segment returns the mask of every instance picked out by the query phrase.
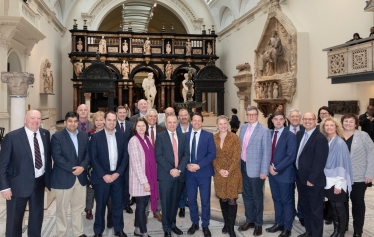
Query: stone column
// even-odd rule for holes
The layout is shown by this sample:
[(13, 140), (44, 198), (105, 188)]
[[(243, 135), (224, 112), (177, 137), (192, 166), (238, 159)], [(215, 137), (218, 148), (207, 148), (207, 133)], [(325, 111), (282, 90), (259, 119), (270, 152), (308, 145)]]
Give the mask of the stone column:
[(129, 89), (127, 90), (129, 90), (128, 95), (129, 98), (128, 99), (130, 108), (134, 109), (133, 108), (133, 100), (132, 102), (133, 98), (133, 88), (132, 90), (133, 86), (128, 86)]
[(171, 107), (173, 107), (174, 109), (175, 95), (175, 87), (173, 84), (171, 87), (171, 102), (170, 100)]
[[(206, 102), (207, 99), (206, 94), (204, 91), (202, 94), (202, 101), (200, 102), (204, 102), (205, 101)], [(207, 104), (208, 103), (204, 103), (202, 109), (203, 111), (207, 111)]]
[(157, 88), (157, 99), (158, 103), (156, 104), (158, 105), (157, 108), (158, 112), (161, 106), (161, 89), (159, 85)]
[[(238, 87), (239, 91), (237, 91), (237, 95), (239, 98), (239, 108), (237, 108), (238, 112), (238, 114), (237, 115), (242, 125), (246, 119), (246, 109), (250, 104), (251, 106), (251, 94), (252, 78), (252, 74), (250, 70), (250, 66), (248, 63), (240, 64), (235, 68), (239, 70), (237, 74), (233, 76), (235, 80), (234, 84)], [(255, 90), (256, 92), (256, 87)]]
[[(8, 100), (7, 85), (2, 83), (0, 83), (0, 127), (4, 127), (5, 129), (5, 133), (9, 133), (9, 125), (10, 115), (8, 111)], [(7, 57), (10, 46), (10, 41), (4, 40), (6, 39), (1, 39), (0, 42), (0, 55), (2, 55), (0, 58), (0, 72), (6, 72), (7, 70)]]
[(123, 86), (123, 82), (119, 82), (118, 85), (118, 106), (122, 106), (123, 105), (122, 98)]
[(167, 102), (166, 100), (167, 107), (170, 107), (170, 99), (171, 101), (170, 92), (170, 86), (167, 86)]
[(166, 109), (165, 104), (165, 86), (162, 85), (161, 88), (161, 106), (165, 109)]
[(34, 83), (34, 74), (25, 72), (1, 72), (1, 79), (3, 83), (7, 83), (8, 87), (9, 95), (11, 99), (11, 123), (10, 132), (21, 127), (24, 126), (24, 119), (26, 112), (26, 104), (27, 90), (29, 85)]
[(78, 105), (78, 85), (73, 85), (73, 93), (74, 91), (73, 98), (73, 111), (75, 111), (77, 109)]
[(211, 112), (212, 112), (216, 115), (217, 115), (216, 108), (216, 93), (210, 93), (211, 97)]
[(85, 103), (88, 109), (88, 115), (91, 111), (91, 93), (84, 93), (85, 101)]

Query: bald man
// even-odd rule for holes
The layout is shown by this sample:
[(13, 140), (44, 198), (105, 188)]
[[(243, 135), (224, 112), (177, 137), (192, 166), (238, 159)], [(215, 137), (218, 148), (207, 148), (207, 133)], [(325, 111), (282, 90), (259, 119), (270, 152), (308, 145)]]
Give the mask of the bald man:
[(78, 130), (87, 133), (90, 129), (94, 128), (93, 127), (89, 119), (89, 111), (87, 105), (83, 104), (82, 104), (78, 106), (77, 110), (78, 116), (79, 114)]
[(129, 122), (135, 123), (136, 119), (140, 117), (144, 117), (146, 115), (148, 108), (147, 101), (143, 99), (142, 99), (138, 101), (138, 108), (139, 112), (140, 113), (136, 114), (129, 119), (131, 121)]
[(24, 119), (25, 126), (21, 128), (8, 133), (3, 140), (0, 155), (0, 191), (2, 196), (6, 201), (7, 218), (6, 221), (6, 237), (22, 237), (22, 222), (27, 202), (29, 202), (29, 211), (28, 236), (33, 237), (41, 236), (41, 232), (44, 212), (44, 191), (46, 186), (50, 190), (51, 169), (50, 138), (50, 134), (48, 130), (40, 128), (41, 120), (41, 115), (39, 111), (35, 110), (29, 110)]

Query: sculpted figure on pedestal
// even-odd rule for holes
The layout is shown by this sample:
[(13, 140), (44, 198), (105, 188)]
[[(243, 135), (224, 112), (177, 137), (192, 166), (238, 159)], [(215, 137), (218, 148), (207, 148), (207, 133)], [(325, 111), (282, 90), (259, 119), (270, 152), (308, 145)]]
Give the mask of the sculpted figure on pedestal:
[(273, 98), (276, 99), (278, 98), (279, 94), (278, 90), (278, 86), (277, 83), (274, 83), (273, 86)]
[(77, 48), (78, 52), (82, 52), (83, 46), (81, 38), (78, 39)]
[(172, 71), (173, 73), (173, 68), (170, 62), (169, 60), (166, 66), (166, 80), (170, 80), (171, 79)]
[(191, 56), (192, 46), (191, 41), (190, 43), (190, 39), (188, 39), (186, 43), (186, 56)]
[(83, 70), (84, 64), (83, 66), (82, 60), (81, 58), (79, 62), (75, 62), (74, 65), (74, 71), (77, 77), (79, 77), (81, 74)]
[(171, 43), (170, 45), (169, 40), (166, 45), (166, 54), (170, 54), (171, 52)]
[(128, 44), (126, 39), (123, 43), (122, 49), (123, 47), (123, 53), (127, 53), (128, 49)]
[(122, 64), (121, 68), (123, 79), (128, 79), (129, 77), (128, 78), (129, 69), (129, 65), (127, 61), (125, 60), (123, 60), (123, 64)]
[(106, 54), (107, 52), (106, 45), (106, 41), (103, 35), (102, 38), (99, 43), (99, 53), (102, 54)]
[(147, 78), (144, 79), (142, 84), (142, 88), (144, 89), (145, 96), (147, 99), (148, 108), (150, 109), (153, 108), (154, 104), (155, 97), (157, 92), (156, 89), (153, 77), (153, 73), (149, 73)]
[(207, 55), (211, 55), (213, 50), (211, 45), (210, 42), (208, 42), (207, 47)]
[(151, 54), (151, 40), (150, 42), (149, 38), (148, 36), (143, 46), (144, 54), (149, 55), (147, 54)]
[[(188, 81), (189, 76), (188, 73), (185, 73), (184, 76), (184, 80), (182, 82), (183, 89), (182, 90), (182, 95), (185, 103), (186, 101), (187, 103), (187, 96), (188, 88), (186, 84)], [(192, 93), (191, 100), (194, 94), (194, 90), (193, 86), (194, 86), (192, 83), (191, 89), (191, 95)], [(192, 80), (190, 81), (192, 82)]]
[(268, 48), (263, 55), (263, 65), (265, 65), (265, 74), (266, 76), (270, 76), (276, 73), (277, 71), (277, 65), (278, 57), (282, 56), (283, 54), (283, 50), (281, 42), (277, 34), (277, 31), (272, 31), (272, 35), (268, 42)]
[(53, 73), (51, 69), (51, 64), (47, 58), (44, 63), (44, 65), (42, 69), (42, 91), (40, 92), (45, 93), (53, 93)]

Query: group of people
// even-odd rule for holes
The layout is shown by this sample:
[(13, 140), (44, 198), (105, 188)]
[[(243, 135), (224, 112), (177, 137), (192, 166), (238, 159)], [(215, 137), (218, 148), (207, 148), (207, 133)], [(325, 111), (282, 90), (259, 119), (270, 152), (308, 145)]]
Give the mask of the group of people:
[[(368, 129), (373, 132), (373, 119), (374, 107), (368, 107), (368, 111), (358, 119), (355, 114), (345, 114), (339, 122), (328, 107), (321, 107), (317, 115), (309, 112), (302, 117), (298, 110), (291, 110), (288, 119), (280, 108), (271, 115), (273, 131), (258, 122), (259, 110), (253, 105), (246, 109), (247, 122), (240, 127), (239, 136), (230, 131), (230, 120), (225, 116), (218, 116), (216, 123), (218, 131), (215, 135), (202, 129), (204, 117), (197, 112), (190, 116), (186, 109), (180, 109), (177, 116), (173, 108), (169, 107), (165, 111), (166, 118), (163, 124), (157, 124), (158, 112), (153, 109), (148, 109), (146, 100), (139, 100), (138, 106), (139, 113), (126, 120), (128, 109), (118, 106), (116, 112), (96, 112), (90, 122), (87, 105), (80, 105), (75, 112), (67, 112), (64, 122), (65, 129), (54, 134), (50, 140), (50, 131), (40, 128), (41, 114), (35, 110), (28, 111), (25, 117), (25, 126), (6, 135), (3, 141), (0, 153), (0, 190), (7, 206), (6, 237), (22, 237), (22, 221), (27, 202), (29, 202), (29, 214), (28, 236), (41, 236), (43, 217), (44, 188), (54, 189), (56, 196), (56, 229), (58, 237), (65, 235), (67, 230), (67, 213), (70, 206), (73, 236), (85, 237), (81, 214), (83, 210), (92, 215), (93, 201), (97, 201), (93, 229), (96, 237), (102, 236), (105, 228), (105, 213), (107, 212), (107, 227), (114, 229), (115, 236), (127, 236), (124, 232), (123, 210), (129, 205), (130, 194), (136, 201), (134, 236), (148, 236), (147, 217), (150, 211), (161, 221), (165, 237), (171, 236), (171, 231), (180, 236), (184, 233), (177, 227), (176, 218), (179, 208), (179, 217), (184, 217), (187, 198), (190, 212), (191, 225), (186, 234), (192, 235), (201, 228), (205, 237), (210, 237), (210, 202), (212, 177), (224, 220), (222, 232), (232, 237), (236, 236), (234, 227), (237, 213), (237, 197), (242, 192), (246, 221), (237, 230), (246, 231), (253, 227), (253, 237), (262, 235), (263, 218), (264, 182), (268, 177), (275, 210), (275, 224), (265, 230), (271, 233), (280, 232), (279, 237), (290, 237), (295, 216), (295, 182), (298, 190), (298, 216), (307, 231), (297, 237), (322, 237), (324, 198), (328, 198), (332, 211), (332, 220), (334, 227), (333, 237), (344, 236), (348, 220), (348, 197), (352, 202), (354, 237), (362, 236), (365, 212), (364, 192), (374, 177), (374, 143), (367, 133), (358, 129), (359, 122), (363, 130)], [(198, 192), (200, 196), (201, 214), (199, 218), (197, 199)]]
[[(345, 43), (347, 43), (358, 40), (362, 39), (359, 34), (360, 33), (354, 33), (353, 36), (354, 37), (350, 40)], [(370, 28), (370, 32), (369, 37), (373, 37), (374, 35), (374, 26)]]

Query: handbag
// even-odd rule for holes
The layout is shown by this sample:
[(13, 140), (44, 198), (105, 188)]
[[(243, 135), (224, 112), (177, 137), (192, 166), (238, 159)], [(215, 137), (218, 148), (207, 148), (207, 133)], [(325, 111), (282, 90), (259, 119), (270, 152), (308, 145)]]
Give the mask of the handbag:
[(332, 219), (331, 206), (329, 202), (330, 201), (324, 201), (324, 210), (323, 208), (324, 214), (324, 220), (330, 220)]

